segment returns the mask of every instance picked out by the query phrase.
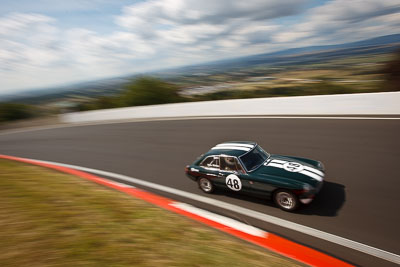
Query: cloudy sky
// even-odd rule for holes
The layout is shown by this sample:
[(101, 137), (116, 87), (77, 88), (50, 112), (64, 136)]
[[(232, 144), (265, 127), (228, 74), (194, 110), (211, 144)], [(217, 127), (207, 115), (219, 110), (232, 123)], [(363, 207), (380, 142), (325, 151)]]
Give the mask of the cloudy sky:
[(150, 0), (143, 1), (113, 0), (2, 0), (0, 7), (0, 94), (14, 93), (26, 89), (54, 86), (151, 70), (259, 53), (270, 52), (287, 48), (314, 45), (345, 43), (390, 34), (400, 33), (400, 0), (336, 0), (328, 1), (306, 0)]

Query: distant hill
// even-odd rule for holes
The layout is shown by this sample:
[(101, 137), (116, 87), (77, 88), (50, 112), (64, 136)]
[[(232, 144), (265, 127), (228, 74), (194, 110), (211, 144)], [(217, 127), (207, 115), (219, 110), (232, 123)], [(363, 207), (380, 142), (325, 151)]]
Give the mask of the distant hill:
[(248, 56), (229, 59), (189, 66), (182, 68), (178, 68), (175, 70), (184, 70), (189, 71), (193, 70), (197, 71), (206, 66), (213, 68), (230, 67), (230, 68), (241, 67), (248, 65), (264, 64), (269, 63), (276, 63), (278, 62), (283, 65), (288, 64), (306, 63), (317, 62), (328, 58), (333, 59), (334, 57), (377, 53), (385, 53), (392, 52), (400, 48), (400, 34), (394, 34), (360, 41), (335, 45), (315, 46), (288, 49), (270, 53), (265, 53)]
[[(227, 62), (225, 63), (230, 63), (240, 61), (260, 61), (267, 60), (273, 58), (291, 55), (296, 55), (325, 52), (331, 54), (336, 53), (332, 50), (344, 51), (347, 55), (348, 51), (364, 51), (365, 48), (374, 46), (379, 47), (396, 44), (400, 46), (400, 34), (391, 34), (393, 35), (388, 35), (365, 40), (349, 43), (335, 45), (313, 46), (294, 48), (283, 50), (277, 52), (260, 54), (243, 57), (235, 58), (222, 61), (213, 62), (217, 64)], [(387, 49), (383, 49), (384, 51), (391, 50), (392, 48)], [(375, 50), (370, 52), (375, 52)]]
[(349, 48), (361, 48), (367, 46), (380, 46), (390, 44), (400, 43), (400, 34), (395, 34), (391, 35), (383, 36), (365, 40), (354, 42), (335, 45), (315, 46), (304, 47), (300, 48), (296, 48), (284, 50), (272, 53), (268, 53), (256, 55), (254, 56), (275, 56), (290, 55), (309, 52), (323, 51), (329, 50)]
[(116, 77), (118, 78), (113, 78), (77, 83), (69, 85), (39, 89), (33, 89), (18, 93), (0, 96), (0, 102), (13, 101), (21, 101), (28, 104), (37, 104), (47, 100), (59, 99), (71, 95), (78, 95), (84, 97), (92, 97), (106, 95), (111, 95), (122, 90), (124, 85), (128, 83), (131, 79), (131, 77)]
[[(264, 64), (281, 66), (288, 65), (315, 63), (349, 56), (388, 53), (393, 52), (400, 48), (400, 34), (394, 34), (360, 41), (335, 45), (313, 46), (288, 49), (270, 53), (266, 53), (217, 61), (213, 61), (206, 63), (146, 73), (146, 75), (154, 75), (163, 78), (169, 78), (177, 75), (186, 74), (191, 74), (201, 72), (209, 73), (226, 72), (232, 71), (237, 68), (250, 67)], [(78, 83), (71, 85), (32, 90), (20, 93), (17, 95), (2, 96), (0, 101), (10, 101), (21, 100), (28, 103), (39, 103), (44, 100), (59, 99), (73, 94), (88, 97), (113, 94), (123, 89), (124, 85), (137, 75), (129, 75), (129, 76)]]

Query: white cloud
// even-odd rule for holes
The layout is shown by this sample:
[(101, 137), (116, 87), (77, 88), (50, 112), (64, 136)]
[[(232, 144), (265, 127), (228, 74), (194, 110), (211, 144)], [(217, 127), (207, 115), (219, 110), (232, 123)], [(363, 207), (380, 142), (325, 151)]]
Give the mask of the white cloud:
[(227, 30), (225, 25), (213, 25), (203, 23), (205, 24), (184, 25), (180, 25), (171, 29), (157, 31), (157, 36), (162, 40), (169, 42), (181, 44), (191, 44), (203, 39), (208, 39), (217, 36)]
[(212, 0), (205, 0), (201, 1), (193, 0), (169, 0), (165, 1), (157, 0), (152, 1), (142, 2), (124, 8), (122, 15), (117, 17), (116, 23), (128, 30), (137, 34), (146, 39), (153, 40), (159, 38), (168, 38), (174, 42), (187, 44), (213, 37), (217, 34), (222, 35), (232, 34), (232, 31), (244, 24), (256, 22), (259, 27), (268, 27), (267, 21), (271, 19), (296, 14), (301, 12), (307, 0), (288, 0), (284, 1), (274, 0), (268, 1), (252, 0), (242, 1), (220, 0), (216, 1)]
[(62, 31), (53, 26), (55, 19), (38, 14), (14, 13), (0, 19), (0, 77), (2, 81), (2, 89), (6, 88), (10, 90), (19, 88), (48, 86), (78, 80), (83, 80), (106, 77), (129, 72), (131, 67), (133, 72), (141, 69), (132, 67), (132, 60), (147, 58), (154, 53), (154, 49), (143, 40), (133, 33), (119, 31), (103, 36), (83, 28), (66, 30)]
[(278, 33), (273, 36), (273, 41), (283, 43), (297, 41), (303, 45), (310, 45), (319, 40), (320, 44), (344, 43), (389, 34), (399, 33), (400, 13), (400, 3), (396, 0), (355, 0), (351, 1), (343, 0), (329, 1), (324, 5), (316, 7), (308, 11), (303, 21)]
[[(60, 22), (55, 17), (32, 13), (12, 13), (0, 18), (0, 78), (3, 88), (13, 89), (20, 88), (46, 86), (79, 80), (86, 80), (174, 66), (279, 50), (294, 47), (348, 42), (400, 32), (400, 5), (397, 0), (335, 0), (326, 2), (305, 12), (309, 0), (248, 0), (244, 1), (216, 0), (149, 0), (121, 8), (121, 14), (115, 18), (115, 29), (107, 34), (89, 30), (83, 25), (78, 28), (59, 28)], [(94, 6), (89, 1), (66, 7), (72, 12)]]
[(5, 17), (0, 19), (0, 68), (2, 72), (19, 71), (25, 71), (37, 67), (47, 66), (57, 61), (59, 57), (56, 45), (58, 38), (58, 30), (51, 25), (53, 19), (49, 17), (36, 14), (25, 14), (13, 13)]
[[(281, 1), (277, 0), (267, 1), (253, 0), (241, 1), (221, 0), (217, 1), (209, 0), (198, 1), (194, 0), (169, 0), (165, 1), (153, 0), (154, 1), (141, 2), (124, 8), (122, 14), (116, 18), (116, 23), (126, 30), (139, 36), (155, 49), (160, 57), (174, 58), (173, 62), (184, 61), (188, 64), (200, 61), (214, 60), (238, 55), (241, 50), (250, 54), (253, 47), (255, 52), (261, 51), (260, 44), (266, 46), (272, 34), (280, 27), (273, 23), (271, 19), (301, 13), (307, 0), (297, 0)], [(177, 61), (178, 56), (183, 58)]]
[(136, 30), (144, 26), (152, 26), (158, 24), (195, 24), (199, 23), (220, 24), (224, 24), (228, 21), (233, 19), (244, 18), (247, 20), (262, 20), (291, 15), (298, 13), (306, 2), (305, 0), (288, 0), (284, 1), (274, 0), (267, 1), (259, 0), (235, 1), (227, 0), (217, 0), (219, 1), (207, 0), (200, 1), (194, 0), (168, 0), (164, 1), (158, 0), (150, 1), (138, 3), (124, 8), (122, 15), (117, 18), (117, 23), (124, 27)]
[(0, 36), (15, 37), (21, 36), (21, 33), (25, 33), (28, 29), (46, 30), (46, 28), (49, 28), (48, 23), (55, 21), (52, 18), (38, 14), (30, 14), (12, 13), (7, 16), (0, 19)]
[(110, 35), (105, 36), (101, 36), (94, 32), (84, 29), (73, 29), (66, 32), (66, 38), (63, 46), (63, 50), (69, 57), (73, 61), (84, 65), (82, 67), (87, 67), (86, 65), (102, 63), (105, 64), (119, 62), (120, 60), (129, 59), (144, 58), (149, 56), (153, 53), (153, 49), (149, 46), (141, 39), (134, 34), (126, 32), (116, 32)]

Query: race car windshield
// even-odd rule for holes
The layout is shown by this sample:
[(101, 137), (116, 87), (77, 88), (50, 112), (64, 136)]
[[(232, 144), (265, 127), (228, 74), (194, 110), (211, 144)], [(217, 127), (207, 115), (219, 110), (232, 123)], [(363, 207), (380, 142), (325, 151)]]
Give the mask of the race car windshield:
[(251, 171), (257, 168), (262, 164), (269, 158), (269, 154), (263, 150), (260, 146), (258, 146), (250, 152), (240, 157), (241, 160), (245, 166), (248, 171)]

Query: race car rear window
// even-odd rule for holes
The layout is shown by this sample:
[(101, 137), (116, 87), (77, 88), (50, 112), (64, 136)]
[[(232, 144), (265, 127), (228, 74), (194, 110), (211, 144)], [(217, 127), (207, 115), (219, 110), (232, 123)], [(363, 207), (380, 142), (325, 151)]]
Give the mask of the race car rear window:
[(214, 156), (210, 156), (203, 160), (200, 164), (200, 166), (208, 168), (219, 168), (219, 158)]

